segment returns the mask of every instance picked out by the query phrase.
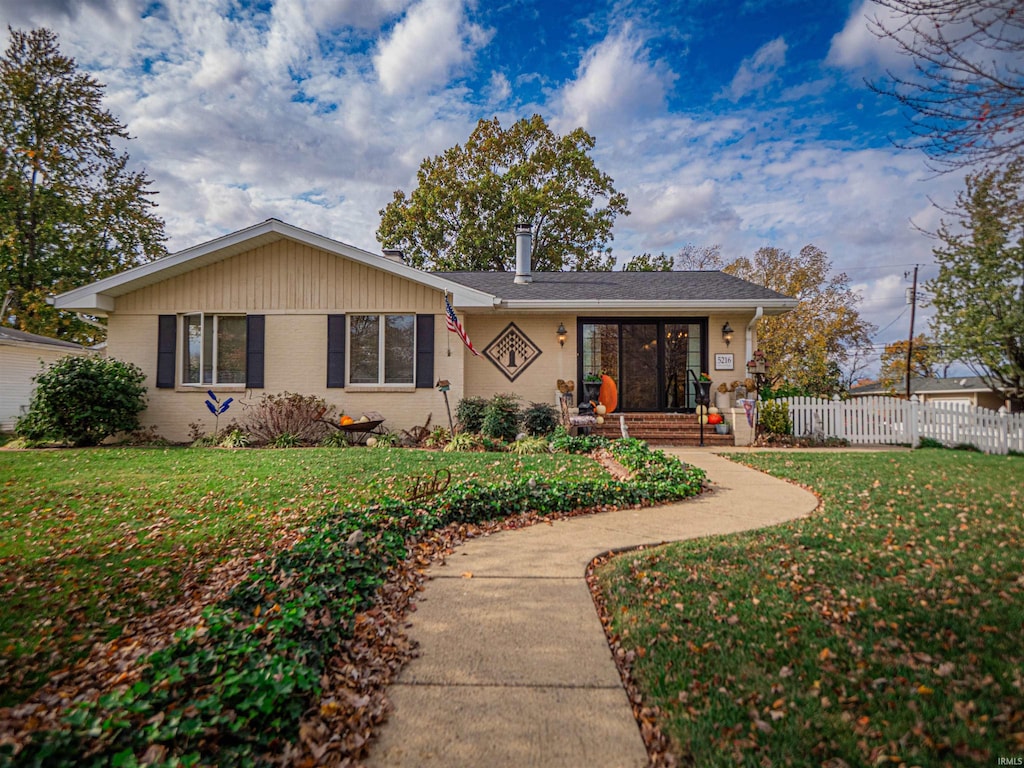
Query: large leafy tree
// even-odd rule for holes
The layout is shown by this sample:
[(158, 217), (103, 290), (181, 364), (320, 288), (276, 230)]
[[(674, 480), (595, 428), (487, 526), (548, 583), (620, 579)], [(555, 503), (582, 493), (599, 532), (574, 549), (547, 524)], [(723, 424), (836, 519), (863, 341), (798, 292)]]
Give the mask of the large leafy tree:
[(873, 85), (875, 90), (893, 96), (904, 109), (914, 139), (906, 145), (923, 148), (937, 170), (960, 169), (977, 163), (1002, 164), (1024, 152), (1024, 11), (1019, 0), (873, 0), (883, 10), (869, 22), (877, 35), (892, 40), (901, 52), (913, 60), (913, 73), (903, 76), (890, 72), (887, 80)]
[[(908, 349), (908, 340), (900, 340), (885, 345), (880, 360), (880, 368), (879, 383), (894, 393), (906, 393), (906, 384)], [(931, 378), (937, 376), (936, 347), (923, 333), (915, 336), (909, 350), (910, 356), (910, 373), (912, 378), (918, 377)]]
[(595, 139), (580, 127), (562, 137), (554, 133), (540, 116), (535, 115), (503, 129), (498, 119), (480, 121), (466, 142), (421, 162), (416, 187), (409, 196), (397, 189), (392, 200), (382, 211), (377, 237), (383, 247), (401, 249), (412, 266), (441, 270), (511, 270), (515, 263), (515, 228), (521, 221), (531, 225), (533, 240), (532, 269), (541, 271), (610, 269), (614, 262), (608, 246), (617, 215), (628, 215), (627, 196), (615, 190), (612, 179), (598, 169), (590, 155)]
[(1017, 158), (1003, 170), (990, 170), (967, 176), (965, 190), (958, 195), (955, 225), (944, 221), (936, 234), (941, 244), (933, 250), (940, 268), (938, 276), (927, 284), (936, 311), (931, 329), (948, 358), (961, 360), (993, 387), (1005, 392), (1014, 412), (1024, 411), (1024, 158)]
[(647, 252), (633, 256), (623, 264), (622, 271), (650, 272), (651, 271), (672, 271), (674, 267), (674, 259), (663, 252), (657, 256)]
[(145, 173), (128, 169), (128, 156), (116, 146), (128, 138), (125, 126), (102, 106), (103, 85), (78, 69), (74, 60), (60, 53), (56, 34), (46, 29), (23, 31), (10, 29), (10, 43), (0, 63), (0, 242), (0, 293), (8, 297), (8, 315), (0, 320), (25, 330), (87, 343), (101, 339), (104, 332), (69, 315), (57, 312), (45, 302), (49, 295), (68, 290), (165, 254), (163, 223), (153, 212), (154, 204)]
[(741, 258), (727, 265), (723, 271), (800, 300), (796, 309), (782, 315), (762, 318), (758, 325), (758, 345), (769, 360), (769, 384), (774, 388), (784, 385), (823, 395), (837, 393), (841, 388), (842, 369), (852, 359), (856, 351), (868, 347), (874, 327), (861, 317), (857, 308), (861, 298), (849, 288), (849, 278), (843, 273), (830, 276), (831, 264), (825, 252), (812, 245), (807, 245), (796, 255), (774, 247), (763, 247), (757, 250), (752, 259)]

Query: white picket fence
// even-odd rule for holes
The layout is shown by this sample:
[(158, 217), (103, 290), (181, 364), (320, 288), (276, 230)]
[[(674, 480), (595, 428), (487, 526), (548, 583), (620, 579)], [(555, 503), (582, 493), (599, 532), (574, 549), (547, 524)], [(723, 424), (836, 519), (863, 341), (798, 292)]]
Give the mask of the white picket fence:
[(843, 401), (803, 397), (792, 397), (778, 400), (788, 404), (794, 435), (842, 438), (853, 444), (902, 444), (916, 447), (921, 438), (930, 438), (949, 446), (969, 443), (985, 453), (1006, 454), (1010, 451), (1024, 452), (1024, 413), (1010, 414), (958, 403), (920, 403), (916, 395), (909, 401), (887, 396), (870, 396)]

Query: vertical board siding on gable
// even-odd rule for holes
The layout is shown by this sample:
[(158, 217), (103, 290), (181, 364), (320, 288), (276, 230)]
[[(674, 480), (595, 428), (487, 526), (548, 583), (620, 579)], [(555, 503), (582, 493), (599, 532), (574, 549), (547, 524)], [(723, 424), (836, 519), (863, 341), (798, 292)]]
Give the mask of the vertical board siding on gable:
[(356, 311), (436, 313), (444, 310), (440, 291), (410, 281), (396, 275), (291, 241), (284, 240), (247, 251), (218, 262), (137, 290), (116, 299), (116, 312), (127, 314), (179, 313), (189, 311), (228, 312), (320, 311), (325, 312)]

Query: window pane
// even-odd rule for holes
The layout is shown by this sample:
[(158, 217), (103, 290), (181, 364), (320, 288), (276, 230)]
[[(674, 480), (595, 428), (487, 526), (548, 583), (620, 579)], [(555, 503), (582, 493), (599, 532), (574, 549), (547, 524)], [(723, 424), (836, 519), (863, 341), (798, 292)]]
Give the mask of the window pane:
[(415, 328), (415, 318), (411, 315), (386, 315), (385, 320), (385, 383), (392, 384), (413, 384)]
[(583, 325), (583, 363), (584, 377), (588, 374), (607, 374), (618, 383), (619, 371), (619, 358), (618, 335), (619, 327), (618, 323), (594, 324), (587, 324)]
[(245, 316), (219, 316), (217, 320), (217, 383), (239, 383), (244, 384), (246, 379), (246, 333), (247, 325)]
[(182, 383), (200, 383), (200, 377), (202, 353), (202, 318), (198, 314), (184, 317), (184, 329), (185, 343), (183, 349), (182, 372)]
[(350, 315), (349, 320), (349, 381), (355, 384), (364, 383), (371, 384), (379, 382), (379, 317), (375, 315)]

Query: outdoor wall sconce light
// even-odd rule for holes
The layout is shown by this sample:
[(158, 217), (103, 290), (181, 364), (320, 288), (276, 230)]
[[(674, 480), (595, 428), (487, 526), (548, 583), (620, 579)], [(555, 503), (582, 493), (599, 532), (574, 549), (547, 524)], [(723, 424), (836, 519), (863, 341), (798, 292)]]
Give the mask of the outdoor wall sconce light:
[(563, 323), (560, 323), (556, 332), (558, 340), (560, 346), (563, 347), (566, 341), (567, 335), (567, 331)]
[(723, 325), (722, 332), (723, 338), (727, 347), (731, 344), (734, 332), (728, 321)]

